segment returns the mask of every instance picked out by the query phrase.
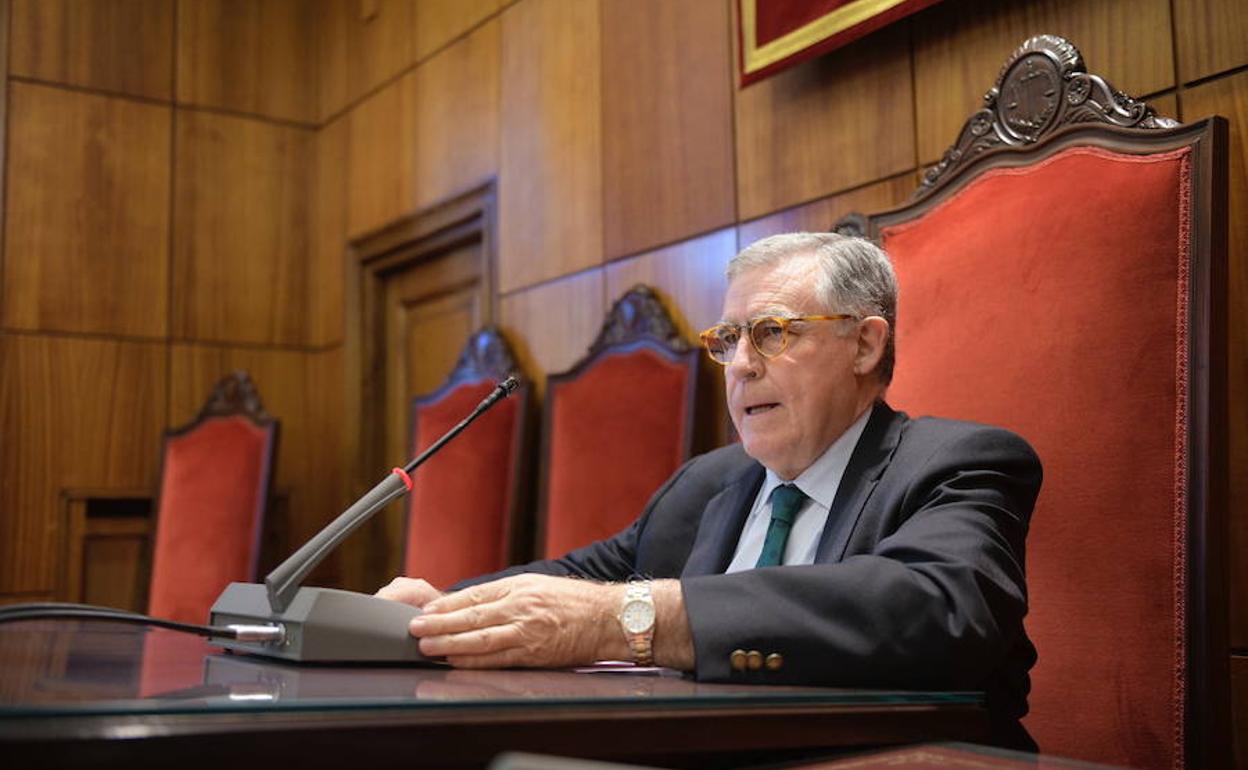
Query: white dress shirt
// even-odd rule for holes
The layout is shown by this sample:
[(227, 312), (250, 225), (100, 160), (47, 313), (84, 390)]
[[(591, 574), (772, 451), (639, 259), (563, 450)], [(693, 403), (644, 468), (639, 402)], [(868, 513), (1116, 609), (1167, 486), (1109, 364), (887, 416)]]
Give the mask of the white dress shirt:
[(817, 460), (791, 482), (782, 480), (769, 468), (742, 530), (734, 556), (726, 571), (730, 573), (754, 568), (760, 555), (771, 518), (771, 494), (778, 486), (792, 482), (808, 498), (799, 511), (790, 532), (781, 564), (787, 565), (812, 564), (835, 497), (851, 456), (865, 428), (872, 410), (870, 406)]

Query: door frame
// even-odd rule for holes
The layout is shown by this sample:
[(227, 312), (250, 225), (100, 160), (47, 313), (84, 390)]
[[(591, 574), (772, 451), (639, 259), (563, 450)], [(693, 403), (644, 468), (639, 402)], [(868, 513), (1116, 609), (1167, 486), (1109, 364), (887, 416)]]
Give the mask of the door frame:
[[(349, 241), (346, 249), (344, 367), (345, 421), (343, 467), (348, 470), (350, 499), (355, 499), (376, 484), (398, 458), (385, 458), (384, 454), (386, 358), (378, 343), (385, 324), (384, 275), (437, 258), (468, 243), (480, 242), (483, 324), (492, 323), (497, 316), (497, 206), (494, 180), (482, 186), (405, 217)], [(366, 536), (344, 550), (343, 579), (349, 588), (373, 590), (372, 582), (385, 576), (369, 574), (379, 561), (368, 556), (388, 547), (384, 527), (365, 525)]]

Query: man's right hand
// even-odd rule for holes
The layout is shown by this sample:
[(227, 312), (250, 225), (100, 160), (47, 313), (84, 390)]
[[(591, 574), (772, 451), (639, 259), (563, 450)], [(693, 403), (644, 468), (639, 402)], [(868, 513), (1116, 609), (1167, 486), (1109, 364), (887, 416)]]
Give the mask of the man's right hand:
[(443, 595), (443, 593), (432, 586), (426, 580), (402, 577), (398, 577), (375, 593), (376, 597), (402, 602), (418, 608), (423, 608), (425, 604)]

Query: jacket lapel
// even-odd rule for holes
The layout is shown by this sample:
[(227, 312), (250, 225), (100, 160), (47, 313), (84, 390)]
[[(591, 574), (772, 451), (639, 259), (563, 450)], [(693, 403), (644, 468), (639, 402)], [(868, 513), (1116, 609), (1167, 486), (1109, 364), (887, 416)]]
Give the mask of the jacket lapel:
[(900, 439), (901, 431), (908, 419), (903, 413), (896, 412), (883, 402), (878, 402), (874, 407), (865, 429), (849, 461), (830, 510), (816, 554), (816, 563), (828, 563), (841, 561), (864, 508), (882, 474), (889, 464)]
[(765, 475), (762, 465), (755, 463), (740, 474), (738, 478), (709, 500), (705, 506), (694, 544), (682, 573), (682, 577), (723, 573), (730, 562), (746, 519)]

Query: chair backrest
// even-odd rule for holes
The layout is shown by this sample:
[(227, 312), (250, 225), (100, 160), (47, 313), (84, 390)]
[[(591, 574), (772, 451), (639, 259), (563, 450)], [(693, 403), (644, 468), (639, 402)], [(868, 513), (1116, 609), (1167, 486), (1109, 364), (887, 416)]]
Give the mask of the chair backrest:
[(521, 375), (513, 353), (498, 328), (487, 327), (471, 335), (446, 382), (434, 392), (414, 398), (411, 404), (411, 444), (414, 457), (464, 418), (503, 379), (510, 375), (520, 380), (520, 386), (415, 471), (407, 512), (403, 573), (424, 578), (441, 589), (466, 578), (497, 570), (530, 557), (531, 529), (523, 516), (530, 388)]
[(206, 623), (211, 605), (231, 581), (253, 581), (256, 577), (264, 515), (268, 499), (279, 426), (264, 410), (257, 391), (246, 372), (236, 371), (217, 383), (203, 408), (191, 423), (165, 433), (148, 606), (149, 615), (196, 623)]
[(549, 376), (543, 416), (541, 499), (539, 506), (537, 554), (555, 556), (618, 532), (636, 518), (651, 495), (688, 458), (692, 443), (695, 396), (700, 360), (698, 352), (682, 339), (666, 310), (651, 289), (638, 284), (615, 302), (587, 356), (566, 372)]
[(1028, 538), (1029, 631), (1039, 651), (1026, 724), (1045, 753), (1147, 768), (1220, 766), (1225, 760), (1227, 692), (1225, 549), (1225, 423), (1226, 125), (1220, 117), (1181, 127), (1087, 73), (1077, 50), (1061, 37), (1041, 36), (1028, 40), (1008, 59), (993, 88), (907, 206), (870, 218), (869, 231), (893, 257), (902, 292), (896, 339), (898, 361), (888, 400), (901, 410), (1002, 424), (1031, 440), (1044, 463), (1045, 479)]

